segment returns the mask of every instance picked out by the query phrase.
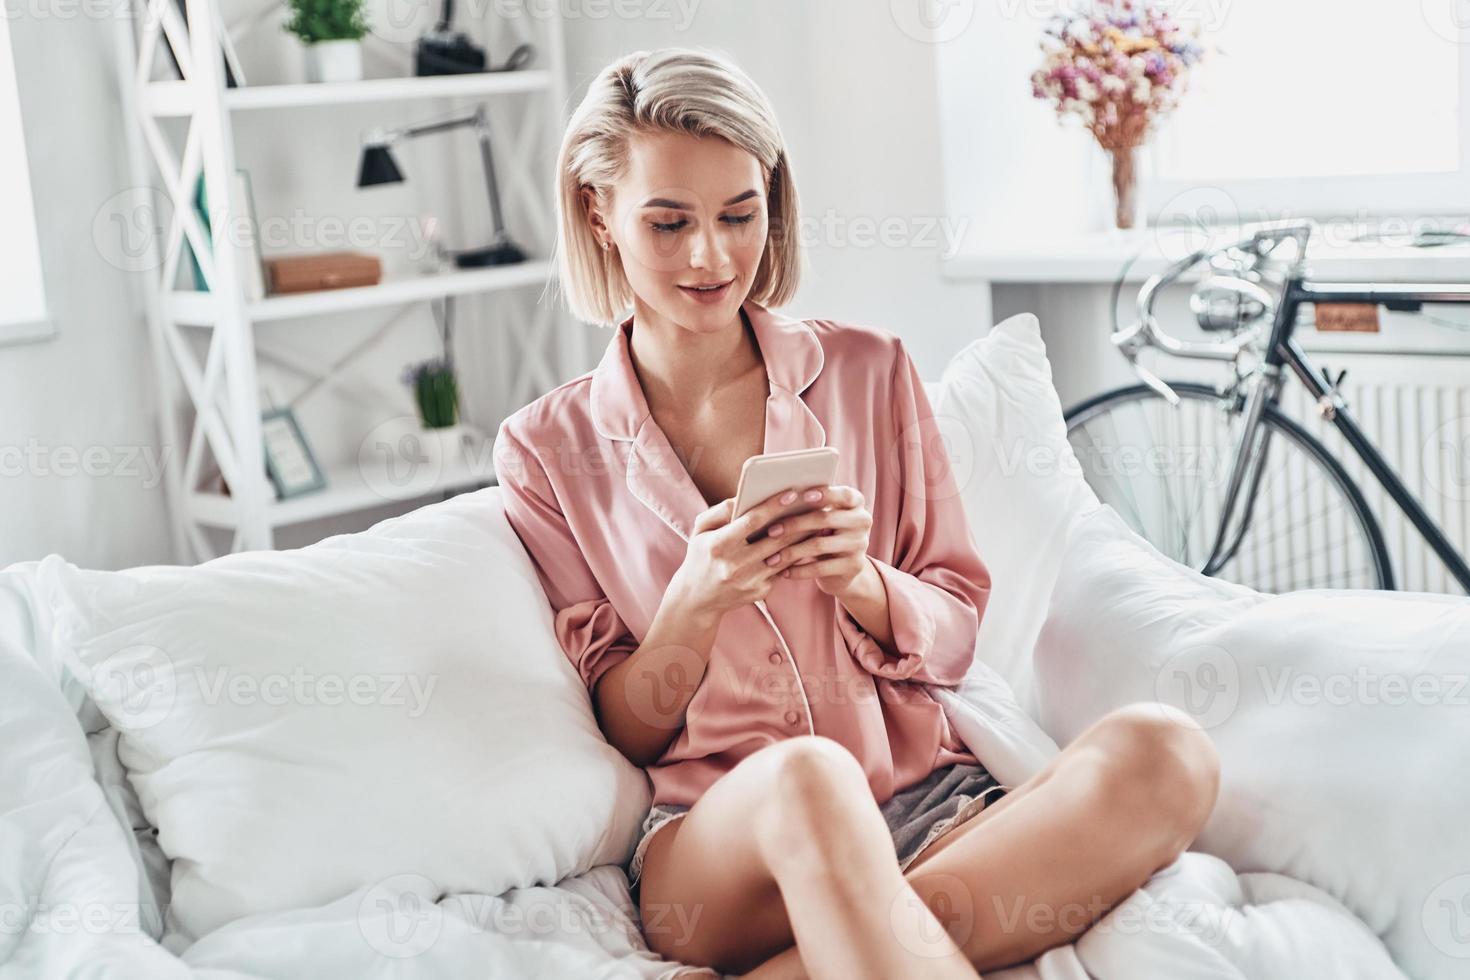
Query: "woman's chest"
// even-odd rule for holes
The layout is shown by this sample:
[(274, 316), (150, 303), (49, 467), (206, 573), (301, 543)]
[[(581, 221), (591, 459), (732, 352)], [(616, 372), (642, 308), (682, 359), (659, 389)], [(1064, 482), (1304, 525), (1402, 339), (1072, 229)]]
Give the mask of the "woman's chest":
[(768, 389), (764, 377), (757, 373), (755, 381), (730, 392), (728, 396), (699, 407), (694, 411), (654, 411), (654, 420), (661, 428), (676, 457), (709, 506), (735, 495), (744, 460), (763, 452), (765, 437), (765, 405)]

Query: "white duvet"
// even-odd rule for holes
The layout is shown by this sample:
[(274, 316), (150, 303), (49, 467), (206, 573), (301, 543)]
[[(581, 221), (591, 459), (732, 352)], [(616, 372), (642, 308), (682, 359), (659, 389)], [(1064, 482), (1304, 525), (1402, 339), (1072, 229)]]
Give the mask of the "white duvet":
[[(185, 946), (163, 933), (161, 909), (167, 903), (168, 871), (116, 758), (116, 739), (56, 664), (36, 659), (17, 614), (25, 601), (15, 568), (0, 574), (0, 623), (11, 623), (10, 635), (0, 635), (0, 719), (5, 763), (0, 773), (0, 975), (22, 977), (93, 975), (165, 978), (176, 976), (325, 977), (667, 977), (708, 974), (659, 960), (642, 943), (622, 868), (606, 864), (548, 887), (517, 888), (498, 896), (456, 894), (434, 903), (435, 884), (413, 874), (391, 878), (315, 907), (254, 916), (232, 922)], [(1401, 976), (1376, 938), (1334, 900), (1310, 886), (1276, 874), (1235, 874), (1218, 858), (1189, 852), (1104, 918), (1076, 943), (1051, 950), (1033, 963), (991, 976), (1053, 980), (1168, 978), (1377, 978)], [(1055, 747), (1020, 711), (996, 677), (982, 668), (947, 706), (962, 733), (1007, 782), (1035, 770)]]
[[(598, 802), (609, 816), (600, 835), (565, 819), (550, 822), (568, 875), (553, 883), (532, 878), (547, 863), (503, 840), (428, 840), (426, 849), (503, 847), (518, 886), (495, 896), (462, 891), (434, 901), (445, 888), (417, 873), (363, 875), (372, 885), (332, 890), (332, 855), (313, 852), (333, 841), (282, 840), (272, 864), (289, 854), (293, 881), (314, 875), (321, 899), (287, 902), (276, 887), (255, 900), (278, 903), (188, 938), (166, 914), (172, 877), (229, 893), (228, 871), (209, 877), (203, 862), (171, 870), (118, 758), (119, 734), (104, 720), (52, 643), (36, 640), (65, 604), (80, 630), (116, 631), (137, 613), (99, 577), (54, 573), (42, 589), (33, 563), (0, 570), (0, 977), (118, 976), (528, 978), (709, 976), (656, 958), (643, 944), (621, 866), (585, 858), (612, 850), (640, 818), (628, 788), (610, 777)], [(1079, 480), (1057, 475), (1065, 466), (1012, 468), (1006, 461), (1040, 454), (1061, 465), (1069, 451), (1035, 318), (1018, 316), (958, 353), (934, 394), (936, 411), (963, 443), (955, 447), (967, 512), (996, 585), (978, 638), (976, 666), (960, 689), (938, 695), (961, 737), (1003, 784), (1021, 784), (1058, 750), (1050, 735), (1064, 740), (1120, 697), (1135, 698), (1136, 656), (1125, 672), (1107, 644), (1092, 644), (1081, 601), (1047, 616), (1052, 589), (1088, 592), (1086, 578), (1059, 578), (1074, 518), (1096, 503)], [(1461, 952), (1470, 966), (1470, 943), (1416, 941), (1408, 878), (1395, 884), (1390, 876), (1396, 851), (1418, 842), (1371, 840), (1373, 828), (1347, 820), (1330, 835), (1317, 822), (1278, 816), (1252, 828), (1249, 811), (1224, 807), (1200, 841), (1221, 856), (1189, 851), (1104, 917), (1076, 942), (1049, 951), (1031, 964), (989, 974), (1014, 980), (1339, 980), (1401, 978), (1379, 935), (1422, 977), (1450, 978)], [(339, 542), (340, 564), (284, 554), (233, 564), (273, 583), (294, 574), (323, 596), (339, 598), (364, 587), (364, 564), (347, 554), (355, 549), (438, 570), (448, 555), (482, 561), (486, 595), (518, 607), (533, 604), (495, 575), (529, 579), (530, 573), (487, 545), (510, 534), (492, 489), (425, 508), (376, 536)], [(1228, 802), (1250, 801), (1249, 790), (1274, 773), (1270, 752), (1245, 741), (1223, 748)], [(1344, 889), (1321, 872), (1335, 858), (1344, 866), (1371, 865), (1375, 873)], [(556, 788), (534, 765), (512, 773), (529, 799)], [(1419, 726), (1396, 729), (1406, 743), (1422, 747), (1439, 715), (1415, 714)], [(1048, 670), (1032, 672), (1032, 649), (1048, 622)], [(1447, 875), (1470, 872), (1464, 846), (1445, 854)], [(1423, 753), (1419, 764), (1463, 785), (1464, 776)], [(1346, 767), (1329, 745), (1317, 743), (1310, 757)], [(1332, 896), (1302, 878), (1331, 890), (1373, 923), (1378, 935)], [(534, 654), (565, 668), (552, 639)], [(1444, 824), (1463, 825), (1463, 806), (1441, 809)], [(1183, 628), (1201, 617), (1177, 604), (1173, 621)], [(1130, 596), (1147, 600), (1148, 581), (1130, 578)], [(1321, 787), (1356, 791), (1357, 784), (1323, 777)], [(228, 840), (259, 849), (262, 841), (231, 831)], [(154, 600), (165, 613), (179, 605), (166, 591)], [(217, 830), (196, 819), (180, 821), (191, 831)], [(332, 615), (383, 615), (355, 607)], [(566, 691), (585, 695), (567, 670)]]

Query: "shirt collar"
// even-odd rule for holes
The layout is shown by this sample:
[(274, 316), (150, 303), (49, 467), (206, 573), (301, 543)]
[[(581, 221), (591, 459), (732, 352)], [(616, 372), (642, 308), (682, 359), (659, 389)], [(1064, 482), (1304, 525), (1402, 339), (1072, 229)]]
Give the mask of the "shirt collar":
[[(762, 356), (773, 396), (779, 392), (799, 396), (816, 378), (822, 369), (824, 358), (822, 346), (813, 329), (804, 321), (773, 312), (748, 299), (742, 307), (750, 321)], [(596, 429), (605, 439), (634, 440), (650, 412), (631, 358), (630, 342), (633, 316), (629, 315), (619, 325), (592, 377), (591, 390), (591, 410)]]
[[(626, 481), (629, 491), (685, 540), (691, 536), (694, 519), (709, 506), (660, 427), (653, 419), (632, 363), (629, 345), (633, 316), (622, 321), (593, 375), (590, 396), (593, 425), (602, 437), (630, 442)], [(770, 453), (825, 446), (826, 429), (801, 396), (822, 370), (824, 359), (823, 346), (810, 324), (772, 312), (749, 300), (742, 306), (753, 327), (767, 373), (769, 388), (764, 415), (763, 452)]]

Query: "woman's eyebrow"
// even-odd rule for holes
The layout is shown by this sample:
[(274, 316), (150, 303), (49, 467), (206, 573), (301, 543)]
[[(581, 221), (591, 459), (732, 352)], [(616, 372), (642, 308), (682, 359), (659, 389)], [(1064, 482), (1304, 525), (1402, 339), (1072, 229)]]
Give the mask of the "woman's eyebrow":
[[(651, 198), (642, 205), (643, 208), (658, 208), (680, 210), (693, 210), (693, 206), (688, 204), (664, 198)], [(758, 190), (750, 189), (724, 202), (722, 206), (727, 207), (758, 195)]]

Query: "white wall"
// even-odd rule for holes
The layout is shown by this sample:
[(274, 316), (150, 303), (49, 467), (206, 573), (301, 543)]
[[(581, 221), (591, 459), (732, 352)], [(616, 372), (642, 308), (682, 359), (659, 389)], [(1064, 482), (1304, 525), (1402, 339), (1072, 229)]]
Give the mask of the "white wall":
[[(1081, 127), (1062, 127), (1050, 107), (1031, 96), (1030, 75), (1042, 59), (1039, 41), (1046, 20), (1021, 3), (953, 3), (948, 8), (956, 23), (933, 45), (940, 84), (939, 127), (943, 135), (944, 196), (951, 211), (970, 220), (966, 248), (979, 249), (1017, 240), (1037, 241), (1095, 229), (1090, 223), (1107, 217), (1095, 191), (1107, 188), (1102, 157)], [(967, 9), (972, 16), (961, 30), (958, 20)]]
[[(802, 200), (810, 270), (790, 313), (877, 324), (903, 335), (926, 377), (937, 377), (948, 357), (988, 324), (988, 288), (944, 281), (940, 258), (965, 229), (945, 221), (936, 65), (943, 47), (914, 38), (887, 4), (708, 0), (693, 4), (576, 5), (565, 26), (572, 101), (579, 99), (589, 78), (621, 52), (673, 44), (717, 46), (733, 55), (772, 97), (783, 124)], [(115, 447), (115, 471), (134, 453), (159, 454), (153, 410), (152, 372), (139, 292), (143, 282), (94, 241), (93, 221), (130, 182), (115, 79), (113, 23), (104, 19), (26, 17), (12, 22), (50, 300), (61, 334), (53, 343), (0, 349), (0, 446)], [(404, 106), (245, 120), (235, 129), (240, 163), (251, 171), (260, 215), (303, 215), (309, 221), (368, 212), (389, 220), (441, 213), (451, 244), (467, 244), (487, 231), (475, 171), (438, 167), (430, 147), (404, 151), (411, 184), (362, 194), (351, 187), (360, 132), (435, 115), (437, 106)], [(162, 488), (141, 474), (8, 477), (0, 481), (0, 565), (56, 552), (83, 566), (109, 568), (171, 560)], [(412, 410), (395, 379), (403, 363), (432, 353), (434, 336), (428, 316), (420, 310), (350, 376), (381, 395), (381, 416)], [(325, 391), (300, 407), (301, 422), (325, 463), (349, 458), (371, 423), (361, 403)], [(310, 333), (283, 323), (261, 327), (261, 342), (310, 358), (325, 358), (368, 333), (384, 318), (374, 315), (314, 323)], [(295, 80), (301, 69), (294, 43), (269, 26), (239, 45), (247, 68), (270, 80)], [(495, 305), (481, 302), (461, 306), (460, 358), (473, 363), (516, 353), (494, 333)], [(324, 533), (361, 527), (399, 507), (281, 534), (278, 546), (302, 544)], [(467, 381), (468, 416), (490, 427), (507, 408)], [(265, 366), (261, 380), (287, 398), (301, 379)], [(380, 44), (369, 51), (369, 74), (386, 72)], [(598, 334), (588, 355), (593, 366), (607, 335)], [(382, 241), (390, 265), (408, 258)], [(511, 39), (492, 43), (492, 56), (505, 57)], [(292, 243), (302, 251), (324, 244), (312, 238)], [(460, 208), (453, 194), (477, 194)], [(618, 10), (646, 11), (629, 19), (616, 16)]]
[(677, 4), (628, 4), (668, 15), (574, 20), (566, 26), (573, 101), (580, 99), (590, 78), (616, 56), (634, 50), (672, 45), (712, 46), (730, 53), (773, 101), (787, 141), (811, 247), (809, 275), (787, 313), (875, 324), (902, 335), (925, 376), (936, 378), (950, 355), (988, 326), (988, 288), (945, 282), (939, 272), (945, 244), (935, 46), (905, 34), (888, 3), (857, 4), (840, 0), (705, 0), (685, 19)]
[(94, 245), (93, 222), (106, 201), (129, 183), (115, 89), (113, 24), (80, 16), (26, 16), (10, 21), (49, 306), (59, 333), (52, 341), (0, 348), (0, 464), (0, 565), (56, 552), (88, 567), (115, 567), (172, 560), (160, 477), (148, 466), (159, 454), (152, 412), (150, 360), (138, 302), (129, 275)]
[[(96, 5), (26, 5), (26, 15), (10, 21), (50, 308), (60, 335), (52, 342), (0, 348), (0, 453), (0, 550), (0, 565), (56, 553), (83, 567), (114, 568), (174, 561), (165, 507), (152, 364), (141, 296), (153, 269), (141, 268), (142, 239), (158, 229), (125, 192), (133, 186), (117, 80), (117, 25), (109, 18), (84, 15)], [(410, 181), (401, 186), (359, 191), (354, 186), (362, 131), (443, 116), (448, 106), (430, 102), (240, 116), (234, 130), (238, 161), (251, 173), (257, 213), (288, 233), (268, 254), (358, 247), (381, 255), (389, 271), (411, 265), (422, 250), (423, 217), (438, 214), (446, 246), (472, 245), (489, 237), (488, 207), (471, 136), (461, 133), (405, 148), (400, 157)], [(323, 465), (351, 460), (365, 434), (380, 422), (415, 410), (397, 375), (406, 363), (436, 354), (437, 336), (426, 306), (407, 312), (386, 340), (342, 375), (359, 397), (324, 388), (296, 407), (299, 419)], [(345, 317), (258, 325), (258, 350), (282, 350), (296, 360), (326, 365), (395, 316), (392, 312), (369, 311)], [(304, 82), (300, 45), (279, 30), (277, 16), (237, 44), (251, 81)], [(495, 297), (469, 298), (458, 303), (459, 354), (467, 359), (494, 357), (499, 309)], [(299, 546), (331, 533), (359, 529), (412, 505), (390, 505), (277, 533), (277, 547)], [(508, 406), (481, 387), (466, 384), (465, 415), (491, 431)], [(371, 43), (366, 58), (368, 75), (404, 73), (411, 49)], [(302, 374), (261, 362), (260, 380), (269, 395), (288, 400), (307, 383)], [(361, 215), (376, 218), (375, 237), (365, 242), (346, 236), (341, 223)], [(451, 186), (455, 159), (468, 178), (459, 199)], [(202, 362), (208, 332), (191, 331), (189, 339)], [(522, 224), (519, 239), (535, 252), (547, 250)], [(182, 146), (183, 124), (171, 121), (164, 129)], [(210, 532), (218, 548), (229, 543), (223, 532)], [(407, 37), (422, 29), (419, 25), (398, 25)], [(509, 46), (499, 42), (492, 50), (503, 60)], [(100, 466), (81, 467), (83, 457), (102, 460)]]

